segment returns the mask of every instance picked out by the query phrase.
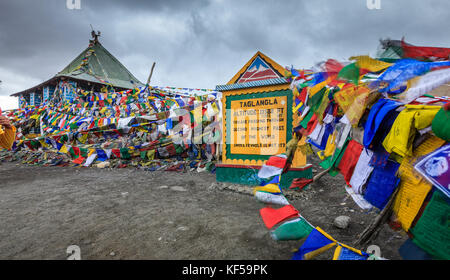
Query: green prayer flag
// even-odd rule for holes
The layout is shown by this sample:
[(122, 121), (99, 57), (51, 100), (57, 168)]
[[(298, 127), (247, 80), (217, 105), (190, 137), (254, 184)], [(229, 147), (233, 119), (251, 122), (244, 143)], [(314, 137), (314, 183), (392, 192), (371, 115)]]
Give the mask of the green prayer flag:
[(142, 151), (140, 152), (140, 156), (144, 161), (146, 159), (147, 155), (147, 151)]
[(299, 240), (304, 238), (308, 236), (314, 229), (304, 218), (300, 218), (295, 220), (286, 222), (282, 224), (274, 230), (271, 233), (272, 238), (277, 241), (294, 240)]
[(447, 140), (445, 141), (450, 141), (450, 111), (446, 111), (442, 107), (435, 116), (432, 122), (432, 130), (435, 135), (442, 139)]
[(30, 142), (32, 147), (36, 149), (37, 148), (40, 146), (40, 142), (39, 141), (31, 140)]
[(130, 156), (128, 148), (121, 148), (120, 151), (120, 158), (123, 159), (131, 159), (131, 154)]
[(68, 141), (68, 135), (64, 134), (60, 139), (60, 142), (64, 143)]
[(183, 153), (184, 149), (184, 147), (180, 145), (174, 144), (175, 149), (177, 154), (179, 154)]
[(314, 114), (314, 111), (310, 110), (304, 118), (300, 123), (300, 124), (303, 128), (307, 129), (307, 125), (310, 120)]
[(331, 167), (332, 167), (328, 173), (332, 176), (334, 177), (335, 176), (339, 173), (336, 168), (339, 164), (343, 156), (348, 143), (351, 139), (351, 137), (348, 137), (345, 142), (345, 143), (342, 148), (338, 149), (337, 147), (336, 149), (333, 155), (333, 156), (328, 157), (320, 163), (319, 164), (322, 168), (327, 169)]
[(360, 70), (356, 65), (356, 63), (352, 63), (342, 68), (340, 72), (338, 74), (338, 79), (346, 80), (347, 81), (352, 83), (356, 85), (358, 85), (359, 80)]
[(310, 106), (310, 111), (315, 112), (319, 107), (323, 98), (325, 91), (326, 93), (327, 88), (325, 87), (311, 97), (308, 101), (308, 106)]
[(88, 153), (88, 149), (84, 148), (80, 148), (80, 156), (85, 157), (83, 158), (87, 158)]
[(450, 260), (450, 198), (447, 197), (438, 190), (435, 190), (431, 199), (415, 226), (409, 231), (414, 235), (413, 242), (434, 257), (439, 259), (446, 260)]
[(74, 150), (73, 147), (70, 147), (69, 152), (70, 153), (72, 158), (76, 156), (74, 155), (76, 155)]

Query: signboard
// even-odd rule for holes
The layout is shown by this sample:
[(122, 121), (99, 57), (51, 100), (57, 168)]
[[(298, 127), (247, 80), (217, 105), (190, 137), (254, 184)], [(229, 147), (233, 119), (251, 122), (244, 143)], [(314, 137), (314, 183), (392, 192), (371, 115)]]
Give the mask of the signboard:
[(286, 147), (287, 121), (287, 96), (275, 96), (271, 97), (244, 99), (231, 101), (231, 106), (229, 114), (230, 118), (230, 124), (231, 131), (227, 132), (231, 134), (230, 153), (235, 154), (264, 155), (272, 155), (284, 152)]
[(224, 111), (226, 126), (224, 140), (226, 143), (224, 153), (224, 161), (229, 163), (229, 160), (244, 160), (256, 161), (252, 164), (260, 164), (271, 156), (286, 152), (286, 144), (291, 139), (292, 123), (292, 114), (289, 109), (292, 107), (292, 92), (289, 90), (278, 90), (278, 91), (231, 95), (224, 95)]
[[(293, 136), (293, 126), (298, 124), (298, 115), (293, 113), (294, 98), (289, 81), (280, 74), (285, 72), (285, 68), (260, 52), (257, 52), (226, 85), (217, 85), (216, 90), (222, 91), (222, 129), (221, 162), (216, 165), (216, 181), (250, 185), (259, 185), (262, 179), (257, 176), (258, 169), (272, 156), (287, 153), (287, 145)], [(291, 148), (292, 156), (291, 164), (280, 182), (280, 187), (289, 188), (295, 178), (312, 178), (312, 170), (311, 165), (307, 165), (305, 156), (299, 147), (305, 144), (305, 139), (299, 140), (296, 147), (292, 144)]]

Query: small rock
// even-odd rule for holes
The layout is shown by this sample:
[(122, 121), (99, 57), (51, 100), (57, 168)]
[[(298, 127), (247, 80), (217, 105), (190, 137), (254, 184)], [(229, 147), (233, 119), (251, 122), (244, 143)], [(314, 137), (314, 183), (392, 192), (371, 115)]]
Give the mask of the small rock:
[(109, 161), (106, 161), (99, 163), (95, 166), (98, 168), (105, 168), (110, 166), (110, 162)]
[(169, 187), (165, 185), (162, 186), (159, 186), (158, 189), (166, 189)]
[(333, 224), (337, 227), (343, 229), (347, 228), (349, 224), (350, 220), (350, 217), (346, 216), (340, 216), (336, 218), (335, 219)]
[(169, 188), (172, 190), (176, 191), (180, 191), (184, 192), (188, 190), (183, 187), (179, 186), (173, 186)]
[(177, 232), (178, 230), (185, 231), (189, 229), (187, 228), (189, 227), (181, 226), (177, 228)]
[(93, 242), (89, 239), (86, 240), (85, 241), (84, 239), (83, 244), (88, 245), (86, 244), (90, 244)]
[(111, 256), (115, 256), (115, 252), (111, 252), (110, 255)]
[(188, 186), (193, 187), (195, 187), (196, 184), (195, 181), (191, 180), (187, 182)]
[(218, 184), (214, 183), (213, 183), (209, 186), (210, 191), (211, 190), (220, 188), (218, 186)]

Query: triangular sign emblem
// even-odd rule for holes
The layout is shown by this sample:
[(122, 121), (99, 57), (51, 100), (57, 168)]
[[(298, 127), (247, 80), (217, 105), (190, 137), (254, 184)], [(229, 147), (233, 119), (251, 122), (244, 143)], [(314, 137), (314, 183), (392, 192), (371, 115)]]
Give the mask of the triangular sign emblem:
[(237, 82), (238, 83), (242, 83), (258, 81), (270, 79), (280, 78), (280, 76), (275, 72), (273, 68), (268, 65), (265, 61), (258, 56), (257, 56), (252, 63), (242, 75)]

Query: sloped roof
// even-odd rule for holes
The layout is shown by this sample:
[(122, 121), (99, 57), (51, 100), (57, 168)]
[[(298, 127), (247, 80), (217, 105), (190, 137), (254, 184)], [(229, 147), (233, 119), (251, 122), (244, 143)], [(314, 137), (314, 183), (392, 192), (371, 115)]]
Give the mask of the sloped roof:
[(116, 87), (127, 88), (131, 89), (144, 85), (135, 77), (107, 50), (103, 47), (99, 41), (91, 41), (91, 45), (87, 48), (62, 70), (56, 76), (60, 76), (69, 77), (81, 80), (104, 84), (109, 83)]
[(71, 62), (63, 70), (59, 72), (53, 77), (40, 84), (23, 91), (12, 94), (11, 96), (17, 96), (24, 93), (31, 92), (55, 80), (59, 77), (66, 77), (81, 81), (91, 82), (105, 85), (109, 84), (116, 88), (120, 88), (131, 89), (145, 85), (129, 72), (126, 67), (112, 55), (109, 51), (104, 48), (98, 40), (90, 40), (90, 45), (84, 50)]
[(383, 61), (392, 62), (397, 60), (403, 58), (403, 51), (402, 47), (401, 42), (400, 40), (394, 40), (387, 39), (383, 40), (380, 40), (380, 44), (378, 48), (377, 54), (377, 58), (383, 60)]
[(392, 59), (394, 60), (401, 59), (403, 55), (403, 52), (401, 48), (397, 47), (390, 47), (386, 49), (381, 51), (377, 54), (377, 57), (380, 59)]

